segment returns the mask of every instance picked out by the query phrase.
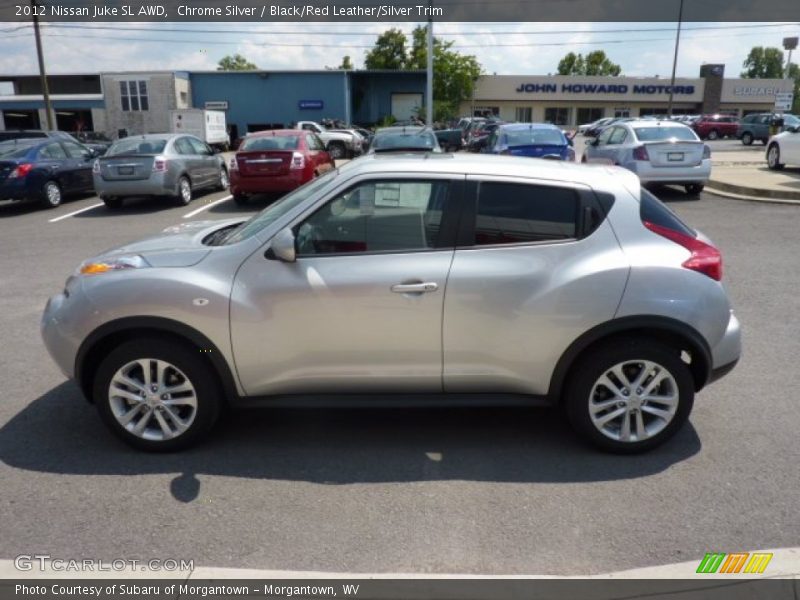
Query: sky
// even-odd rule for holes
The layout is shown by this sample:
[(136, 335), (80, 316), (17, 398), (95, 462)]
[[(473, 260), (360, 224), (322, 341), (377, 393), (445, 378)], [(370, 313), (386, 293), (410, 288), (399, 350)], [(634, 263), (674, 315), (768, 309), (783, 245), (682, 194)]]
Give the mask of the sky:
[[(357, 68), (363, 68), (365, 53), (381, 32), (395, 25), (410, 35), (415, 23), (177, 23), (60, 23), (42, 25), (43, 45), (48, 74), (136, 70), (214, 70), (220, 57), (238, 52), (262, 69), (320, 69), (339, 66), (343, 55), (349, 55)], [(476, 56), (487, 74), (545, 75), (556, 72), (559, 60), (570, 51), (587, 53), (600, 48), (630, 76), (671, 76), (676, 23), (467, 23), (443, 22), (434, 24), (434, 34), (452, 42), (458, 51)], [(702, 63), (725, 63), (727, 77), (737, 77), (750, 48), (759, 45), (781, 47), (783, 37), (800, 35), (800, 23), (683, 23), (676, 76), (697, 77)], [(38, 73), (32, 27), (28, 24), (0, 23), (0, 75)], [(793, 62), (800, 60), (797, 52)]]

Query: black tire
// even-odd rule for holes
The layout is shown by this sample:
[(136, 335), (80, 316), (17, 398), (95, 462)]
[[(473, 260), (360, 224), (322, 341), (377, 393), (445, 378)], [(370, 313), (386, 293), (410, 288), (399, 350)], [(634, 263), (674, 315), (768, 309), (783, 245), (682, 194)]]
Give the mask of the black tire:
[(176, 203), (180, 206), (185, 206), (191, 203), (192, 197), (191, 183), (187, 176), (182, 176), (178, 179), (175, 197)]
[(347, 154), (347, 151), (343, 143), (339, 142), (331, 142), (328, 147), (328, 152), (333, 160), (342, 159), (346, 158)]
[(60, 186), (55, 180), (48, 180), (42, 185), (40, 200), (42, 205), (46, 208), (55, 208), (61, 205), (63, 199)]
[[(620, 454), (633, 454), (648, 451), (662, 444), (675, 435), (688, 418), (693, 405), (694, 395), (694, 381), (688, 365), (681, 360), (680, 351), (658, 342), (640, 338), (621, 338), (592, 348), (571, 370), (571, 375), (564, 396), (565, 407), (571, 424), (584, 440), (605, 451)], [(596, 383), (609, 370), (620, 363), (631, 362), (634, 366), (637, 361), (652, 361), (667, 371), (677, 387), (678, 399), (674, 414), (665, 426), (651, 436), (639, 441), (620, 441), (602, 432), (594, 424), (590, 415), (590, 402), (594, 399), (592, 395)], [(645, 427), (657, 422), (649, 412), (641, 411), (650, 421), (645, 423)], [(609, 407), (609, 413), (620, 410), (620, 404)], [(634, 394), (624, 401), (633, 401)], [(671, 381), (662, 385), (672, 385)], [(605, 398), (600, 401), (610, 400)]]
[(111, 210), (116, 210), (120, 209), (123, 205), (124, 199), (120, 197), (104, 197), (102, 199), (106, 207)]
[(778, 144), (774, 143), (769, 146), (767, 153), (767, 159), (768, 169), (778, 171), (783, 170), (785, 165), (780, 162), (780, 149)]
[(233, 197), (235, 203), (240, 206), (245, 206), (249, 204), (249, 196), (248, 196), (244, 194), (234, 194)]
[(708, 132), (707, 136), (706, 136), (708, 140), (715, 140), (719, 138), (719, 132), (715, 129), (713, 129)]
[(684, 186), (687, 194), (691, 196), (697, 196), (703, 191), (705, 186), (702, 184), (688, 184)]
[(741, 140), (744, 145), (748, 146), (752, 145), (752, 144), (754, 140), (752, 133), (748, 132), (746, 132), (742, 134)]
[(222, 167), (219, 174), (219, 181), (217, 187), (218, 190), (223, 191), (228, 190), (230, 185), (229, 175), (226, 169)]
[[(220, 387), (209, 366), (197, 350), (176, 341), (154, 337), (136, 339), (125, 342), (111, 351), (98, 368), (93, 381), (93, 399), (104, 422), (115, 435), (137, 449), (153, 452), (168, 452), (186, 448), (196, 443), (210, 432), (220, 415), (223, 397)], [(165, 361), (179, 370), (193, 386), (196, 393), (197, 405), (193, 420), (185, 431), (174, 437), (162, 440), (146, 439), (127, 430), (115, 417), (109, 390), (112, 379), (118, 370), (138, 359), (153, 359)], [(159, 423), (153, 415), (148, 422), (153, 426)], [(146, 431), (152, 429), (146, 425)]]

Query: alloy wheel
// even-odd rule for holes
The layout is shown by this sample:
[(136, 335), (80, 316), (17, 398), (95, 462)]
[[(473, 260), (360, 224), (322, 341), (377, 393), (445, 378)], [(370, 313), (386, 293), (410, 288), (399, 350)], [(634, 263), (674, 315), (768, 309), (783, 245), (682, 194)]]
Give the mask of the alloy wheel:
[(675, 416), (680, 401), (678, 385), (674, 376), (663, 366), (653, 361), (641, 360), (631, 360), (615, 364), (595, 381), (588, 398), (588, 408), (591, 420), (597, 430), (609, 439), (619, 442), (640, 442), (658, 434), (666, 428)]
[(151, 441), (163, 441), (176, 438), (189, 429), (197, 414), (197, 393), (192, 383), (181, 370), (163, 359), (144, 358), (129, 362), (116, 371), (111, 380), (108, 391), (108, 401), (113, 415), (121, 426), (130, 433), (140, 438)]
[(44, 187), (44, 192), (46, 201), (48, 206), (55, 207), (60, 205), (62, 200), (61, 191), (57, 183), (52, 181), (48, 181)]

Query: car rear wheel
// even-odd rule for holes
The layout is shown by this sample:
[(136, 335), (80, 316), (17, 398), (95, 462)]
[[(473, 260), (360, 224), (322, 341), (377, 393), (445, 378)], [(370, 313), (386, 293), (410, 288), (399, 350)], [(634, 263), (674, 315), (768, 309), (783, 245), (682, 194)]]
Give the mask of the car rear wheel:
[(229, 189), (229, 179), (227, 171), (223, 168), (220, 169), (218, 186), (219, 190), (223, 191)]
[(328, 152), (332, 159), (336, 160), (345, 158), (346, 154), (346, 148), (342, 143), (338, 142), (332, 142), (328, 148)]
[(181, 176), (178, 181), (176, 199), (179, 205), (188, 205), (192, 199), (192, 191), (190, 182), (188, 178), (184, 176)]
[(685, 184), (685, 190), (688, 195), (695, 196), (699, 195), (704, 189), (704, 184)]
[(565, 398), (567, 413), (574, 428), (588, 441), (604, 450), (616, 453), (631, 454), (649, 450), (665, 442), (679, 430), (690, 414), (694, 397), (694, 382), (688, 366), (681, 358), (680, 351), (657, 342), (634, 338), (601, 345), (584, 357), (572, 372), (573, 376), (568, 386)]
[(749, 132), (745, 132), (742, 136), (741, 140), (743, 144), (748, 146), (752, 144), (753, 142), (753, 135)]
[(209, 432), (219, 417), (222, 398), (217, 382), (196, 350), (173, 341), (154, 338), (144, 338), (126, 342), (111, 351), (99, 367), (93, 383), (93, 398), (103, 420), (113, 433), (132, 446), (145, 451), (171, 451), (188, 447)]
[(104, 197), (102, 200), (108, 209), (115, 210), (121, 208), (123, 205), (123, 198), (119, 197)]
[(777, 143), (772, 143), (767, 152), (767, 160), (769, 169), (774, 170), (782, 170), (785, 165), (780, 162), (780, 149)]
[(244, 206), (249, 204), (249, 198), (247, 195), (243, 194), (234, 194), (233, 197), (235, 203), (240, 206)]
[(41, 202), (45, 208), (54, 208), (59, 206), (62, 202), (62, 194), (61, 189), (58, 183), (52, 180), (45, 182), (42, 188)]
[(707, 133), (707, 139), (711, 140), (715, 140), (719, 138), (719, 133), (717, 130), (713, 129)]

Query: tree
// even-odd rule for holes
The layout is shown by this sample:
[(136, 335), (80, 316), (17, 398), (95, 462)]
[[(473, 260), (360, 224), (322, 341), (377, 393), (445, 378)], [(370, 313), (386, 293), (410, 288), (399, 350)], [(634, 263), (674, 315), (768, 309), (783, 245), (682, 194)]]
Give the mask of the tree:
[(354, 68), (353, 64), (349, 55), (345, 55), (342, 60), (342, 62), (338, 68), (342, 70), (353, 70)]
[(399, 70), (404, 68), (407, 60), (406, 51), (406, 38), (402, 31), (393, 27), (381, 34), (377, 39), (373, 48), (367, 52), (365, 59), (365, 67), (368, 69), (382, 69)]
[[(434, 120), (441, 121), (457, 116), (460, 104), (471, 98), (475, 83), (482, 72), (482, 68), (475, 56), (462, 54), (452, 49), (453, 43), (434, 37), (433, 70), (434, 70), (433, 91), (434, 100), (433, 111)], [(412, 34), (411, 50), (406, 55), (402, 68), (408, 70), (425, 70), (427, 66), (427, 27), (419, 25), (415, 28)], [(402, 44), (405, 48), (405, 35)]]
[(741, 77), (746, 78), (783, 78), (784, 74), (784, 60), (783, 53), (780, 49), (773, 47), (763, 47), (760, 46), (751, 48), (750, 52), (743, 64), (745, 70), (741, 72)]
[(232, 56), (228, 55), (219, 60), (217, 70), (220, 71), (238, 71), (255, 70), (258, 68), (255, 64), (250, 62), (243, 56), (237, 53)]
[(621, 67), (610, 60), (603, 50), (597, 50), (587, 54), (585, 57), (581, 54), (576, 54), (573, 52), (568, 53), (558, 64), (558, 75), (564, 75), (605, 76), (619, 76), (621, 73)]

